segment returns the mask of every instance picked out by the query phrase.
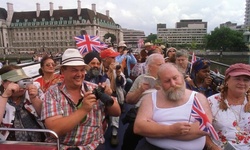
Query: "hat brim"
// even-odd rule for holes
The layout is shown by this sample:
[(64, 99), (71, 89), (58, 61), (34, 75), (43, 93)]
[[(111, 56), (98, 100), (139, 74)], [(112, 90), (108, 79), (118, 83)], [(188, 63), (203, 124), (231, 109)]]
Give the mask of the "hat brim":
[(7, 79), (8, 81), (15, 82), (20, 81), (20, 80), (29, 78), (31, 78), (25, 75), (18, 75), (18, 76)]
[(128, 47), (125, 45), (120, 45), (117, 47)]
[(67, 62), (63, 64), (61, 65), (63, 66), (85, 66), (86, 64), (82, 61), (69, 61), (71, 62)]
[(115, 52), (111, 54), (108, 54), (108, 56), (101, 56), (102, 59), (114, 57), (116, 57), (121, 54), (117, 52)]
[(229, 73), (229, 75), (235, 77), (233, 76), (238, 76), (245, 75), (250, 77), (250, 76), (249, 72), (245, 72), (241, 71), (242, 72), (233, 72)]
[(116, 53), (112, 54), (109, 56), (107, 57), (115, 57), (121, 54), (119, 53)]
[(68, 62), (61, 65), (62, 66), (85, 66), (85, 69), (88, 70), (90, 69), (90, 66), (86, 64), (82, 61), (71, 61), (73, 62)]
[(15, 69), (13, 70), (12, 70), (8, 72), (1, 75), (1, 79), (4, 80), (10, 81), (12, 82), (16, 82), (23, 79), (30, 78), (30, 77), (26, 75), (24, 71), (21, 69)]

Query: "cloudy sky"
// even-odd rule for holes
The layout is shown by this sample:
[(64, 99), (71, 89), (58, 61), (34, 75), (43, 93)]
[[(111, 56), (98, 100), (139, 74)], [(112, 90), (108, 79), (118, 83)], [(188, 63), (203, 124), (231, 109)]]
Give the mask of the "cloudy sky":
[[(106, 10), (110, 10), (110, 15), (114, 20), (115, 22), (119, 24), (124, 28), (139, 30), (143, 30), (147, 36), (151, 33), (156, 33), (156, 25), (159, 23), (166, 23), (168, 28), (175, 28), (175, 23), (180, 21), (180, 19), (201, 19), (206, 22), (208, 22), (208, 33), (211, 31), (220, 24), (225, 22), (230, 21), (239, 25), (244, 24), (244, 16), (246, 0), (81, 0), (81, 4), (82, 8), (87, 8), (91, 9), (91, 4), (96, 3), (96, 10), (101, 13), (105, 14)], [(0, 7), (7, 9), (7, 2), (13, 3), (14, 11), (36, 11), (36, 3), (40, 3), (41, 10), (49, 10), (49, 2), (53, 2), (54, 6), (54, 9), (58, 9), (58, 6), (63, 6), (63, 9), (68, 9), (77, 8), (77, 0), (10, 0), (1, 0)]]

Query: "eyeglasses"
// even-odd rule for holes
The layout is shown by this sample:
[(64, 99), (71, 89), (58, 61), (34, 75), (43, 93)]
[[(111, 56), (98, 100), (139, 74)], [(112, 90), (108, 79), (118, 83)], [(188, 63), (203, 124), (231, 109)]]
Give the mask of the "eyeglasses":
[(173, 50), (174, 51), (169, 50), (168, 52), (177, 52)]
[(53, 63), (49, 63), (45, 64), (46, 67), (50, 67), (50, 66), (54, 67), (57, 66)]

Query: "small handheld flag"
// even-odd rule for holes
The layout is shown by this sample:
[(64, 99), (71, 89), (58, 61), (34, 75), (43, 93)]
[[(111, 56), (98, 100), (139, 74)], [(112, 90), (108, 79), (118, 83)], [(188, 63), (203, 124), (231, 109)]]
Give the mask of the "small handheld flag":
[(194, 99), (194, 101), (192, 106), (191, 115), (193, 117), (198, 121), (199, 121), (200, 125), (200, 130), (210, 133), (211, 136), (216, 140), (220, 139), (219, 138), (218, 134), (217, 133), (211, 123), (210, 123), (208, 118), (199, 101), (196, 96), (195, 94)]
[(192, 54), (191, 64), (190, 73), (191, 74), (193, 66), (193, 64), (196, 60), (196, 57), (194, 51)]

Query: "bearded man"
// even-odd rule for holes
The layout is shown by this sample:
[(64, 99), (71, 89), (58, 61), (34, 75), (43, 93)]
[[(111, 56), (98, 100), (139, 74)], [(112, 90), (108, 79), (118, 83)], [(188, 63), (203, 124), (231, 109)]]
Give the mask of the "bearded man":
[(137, 147), (137, 150), (141, 149), (146, 150), (176, 149), (195, 150), (201, 150), (205, 145), (206, 137), (207, 133), (199, 129), (199, 122), (194, 119), (191, 115), (192, 108), (194, 99), (197, 98), (202, 106), (204, 110), (210, 121), (212, 120), (212, 116), (208, 102), (205, 96), (199, 93), (186, 89), (185, 85), (184, 78), (180, 70), (175, 64), (169, 63), (165, 63), (160, 66), (157, 75), (158, 84), (161, 86), (161, 89), (154, 92), (146, 95), (142, 97), (142, 102), (135, 120), (134, 129), (135, 133), (146, 137), (146, 142), (142, 145)]
[(105, 86), (105, 93), (109, 95), (113, 94), (112, 93), (112, 89), (110, 87), (110, 80), (106, 77), (101, 74), (101, 63), (102, 61), (98, 53), (94, 51), (92, 51), (85, 55), (84, 60), (84, 61), (90, 68), (85, 76), (85, 80), (99, 85), (100, 83), (104, 88)]

